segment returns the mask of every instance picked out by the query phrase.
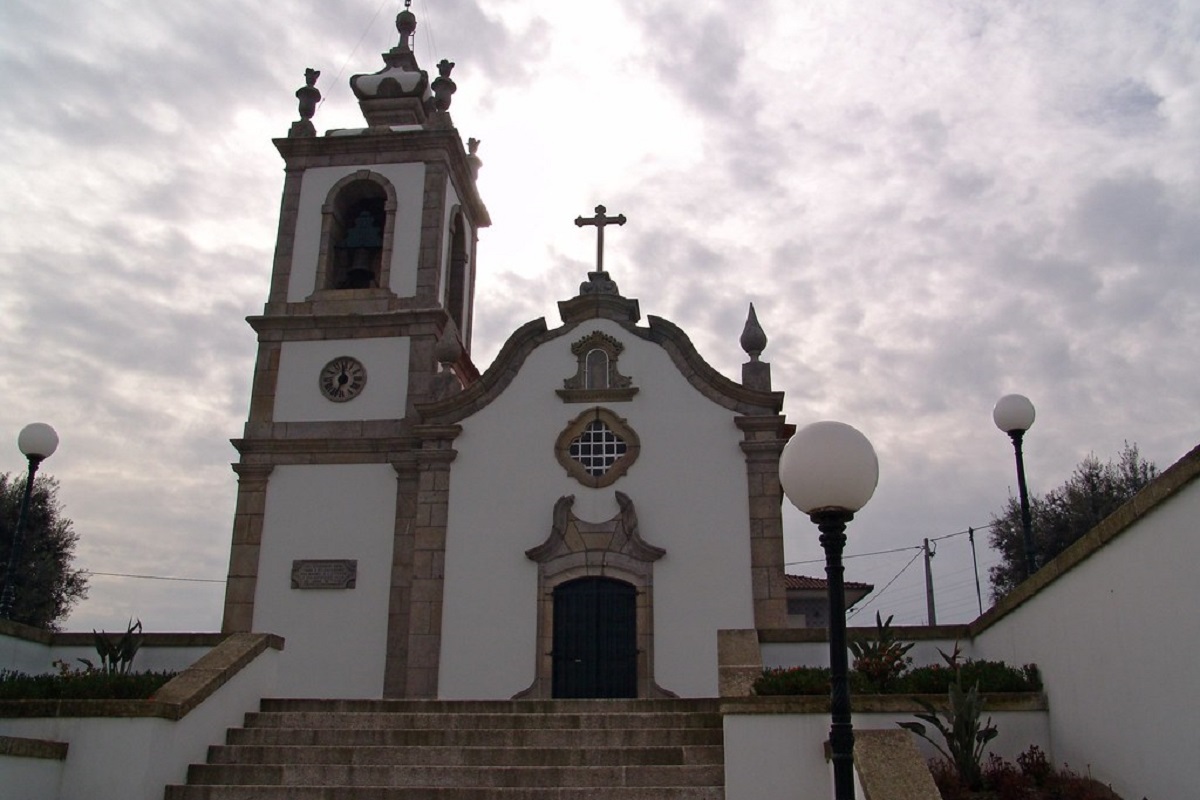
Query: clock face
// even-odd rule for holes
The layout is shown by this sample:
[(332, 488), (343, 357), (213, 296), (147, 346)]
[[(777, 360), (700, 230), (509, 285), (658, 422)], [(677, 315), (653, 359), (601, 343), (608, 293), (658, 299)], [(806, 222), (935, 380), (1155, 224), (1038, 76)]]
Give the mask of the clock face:
[(345, 402), (357, 397), (365, 386), (367, 377), (365, 367), (357, 359), (347, 356), (342, 356), (332, 360), (322, 368), (319, 377), (319, 386), (323, 395), (333, 402)]

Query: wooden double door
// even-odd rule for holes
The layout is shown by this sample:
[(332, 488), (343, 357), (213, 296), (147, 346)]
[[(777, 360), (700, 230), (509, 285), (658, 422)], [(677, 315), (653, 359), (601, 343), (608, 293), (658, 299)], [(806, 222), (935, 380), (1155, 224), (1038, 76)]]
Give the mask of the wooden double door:
[(609, 578), (589, 577), (561, 584), (553, 592), (552, 696), (556, 698), (635, 698), (637, 694), (637, 632), (636, 628), (637, 590), (632, 584)]

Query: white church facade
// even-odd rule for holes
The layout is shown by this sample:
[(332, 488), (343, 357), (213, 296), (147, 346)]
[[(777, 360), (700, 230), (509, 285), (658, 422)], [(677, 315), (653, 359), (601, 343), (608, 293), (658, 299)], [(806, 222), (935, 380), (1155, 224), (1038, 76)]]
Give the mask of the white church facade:
[[(717, 695), (717, 630), (785, 627), (787, 616), (777, 463), (789, 430), (760, 353), (767, 342), (752, 312), (741, 341), (749, 356), (739, 383), (716, 373), (670, 321), (647, 317), (600, 266), (559, 309), (559, 321), (534, 320), (514, 332), (483, 375), (471, 361), (477, 231), (491, 222), (476, 188), (475, 142), (465, 147), (447, 112), (454, 86), (447, 61), (433, 81), (419, 68), (409, 46), (415, 20), (407, 10), (396, 21), (401, 37), (380, 73), (351, 78), (367, 127), (317, 136), (312, 125), (316, 72), (299, 92), (302, 119), (277, 143), (286, 172), (270, 293), (262, 315), (250, 319), (259, 341), (249, 419), (237, 446), (239, 487), (222, 631), (271, 631), (287, 640), (278, 693), (291, 696), (504, 699), (516, 697), (695, 697)], [(585, 224), (614, 223), (601, 206)]]

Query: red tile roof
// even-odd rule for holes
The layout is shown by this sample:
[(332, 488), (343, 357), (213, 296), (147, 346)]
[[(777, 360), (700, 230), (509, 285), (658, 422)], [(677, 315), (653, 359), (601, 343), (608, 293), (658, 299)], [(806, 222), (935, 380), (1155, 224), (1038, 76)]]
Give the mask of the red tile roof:
[[(826, 591), (828, 587), (827, 579), (785, 574), (785, 589)], [(845, 581), (845, 589), (864, 589), (869, 592), (875, 587), (871, 584), (849, 581)]]

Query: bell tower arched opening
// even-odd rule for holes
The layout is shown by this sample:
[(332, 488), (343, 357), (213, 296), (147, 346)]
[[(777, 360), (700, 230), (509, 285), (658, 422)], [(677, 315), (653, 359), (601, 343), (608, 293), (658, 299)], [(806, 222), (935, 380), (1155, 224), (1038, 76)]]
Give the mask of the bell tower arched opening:
[(387, 179), (373, 171), (361, 170), (346, 177), (332, 187), (322, 208), (322, 233), (316, 284), (316, 290), (333, 290), (389, 288), (396, 207), (395, 190)]
[(445, 307), (460, 333), (465, 347), (468, 340), (467, 320), (467, 295), (469, 260), (469, 253), (465, 218), (458, 208), (453, 213), (450, 230), (450, 242)]

